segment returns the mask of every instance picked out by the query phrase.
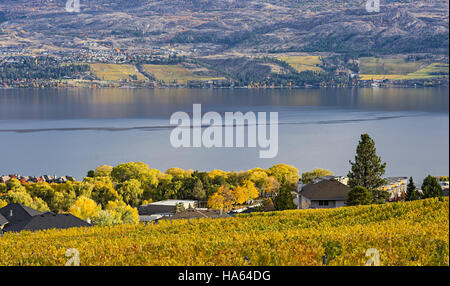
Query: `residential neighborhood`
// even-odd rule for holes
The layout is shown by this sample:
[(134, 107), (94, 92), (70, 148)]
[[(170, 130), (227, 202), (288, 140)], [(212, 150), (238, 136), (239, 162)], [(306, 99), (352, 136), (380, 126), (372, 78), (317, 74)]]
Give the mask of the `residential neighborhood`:
[(59, 177), (55, 175), (54, 176), (48, 175), (44, 175), (39, 177), (35, 176), (23, 176), (19, 174), (11, 174), (7, 175), (0, 175), (0, 183), (5, 183), (11, 180), (12, 179), (16, 179), (22, 183), (36, 183), (40, 182), (55, 183), (65, 183), (68, 181), (76, 181), (76, 178), (71, 176), (63, 176)]

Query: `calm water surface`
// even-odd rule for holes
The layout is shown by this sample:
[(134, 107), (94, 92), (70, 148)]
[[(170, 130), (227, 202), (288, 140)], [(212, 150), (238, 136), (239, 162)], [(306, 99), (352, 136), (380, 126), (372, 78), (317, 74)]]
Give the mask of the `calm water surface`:
[[(73, 175), (81, 179), (88, 170), (104, 164), (115, 165), (123, 162), (142, 161), (154, 168), (164, 170), (171, 167), (205, 170), (219, 169), (228, 170), (244, 170), (256, 167), (266, 168), (278, 163), (286, 163), (296, 166), (301, 172), (318, 167), (329, 169), (339, 175), (346, 175), (349, 169), (349, 160), (353, 159), (356, 146), (361, 133), (369, 133), (375, 141), (378, 153), (387, 164), (387, 176), (413, 176), (419, 181), (429, 173), (435, 175), (449, 175), (449, 88), (416, 89), (331, 89), (309, 90), (249, 90), (163, 89), (158, 90), (138, 89), (66, 89), (62, 90), (34, 89), (0, 90), (0, 174), (17, 173), (25, 175), (39, 175), (44, 174)], [(171, 130), (168, 126), (170, 115), (176, 111), (192, 112), (192, 103), (202, 103), (202, 112), (251, 111), (279, 112), (279, 151), (277, 157), (270, 159), (259, 159), (259, 148), (186, 148), (176, 149), (171, 147), (169, 137)]]

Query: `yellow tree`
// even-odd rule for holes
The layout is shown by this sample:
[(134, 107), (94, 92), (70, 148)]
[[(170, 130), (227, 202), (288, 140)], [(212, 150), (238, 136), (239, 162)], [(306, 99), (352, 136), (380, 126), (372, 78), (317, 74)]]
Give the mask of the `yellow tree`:
[(293, 188), (294, 188), (300, 176), (299, 175), (299, 171), (295, 167), (285, 164), (277, 164), (279, 165), (275, 165), (268, 170), (270, 175), (276, 178), (279, 183), (283, 186), (287, 186)]
[(224, 185), (223, 185), (219, 187), (218, 191), (211, 196), (208, 201), (208, 205), (209, 207), (215, 209), (219, 209), (222, 213), (222, 211), (226, 211), (227, 212), (231, 210), (233, 205), (236, 204), (236, 198), (234, 193), (228, 186)]
[(83, 196), (80, 196), (72, 206), (70, 207), (69, 212), (75, 216), (80, 218), (86, 220), (89, 218), (91, 219), (96, 216), (98, 212), (100, 212), (101, 208), (96, 202), (91, 199), (87, 198)]
[(271, 197), (277, 194), (279, 190), (280, 186), (280, 184), (274, 177), (270, 176), (264, 182), (261, 189), (263, 196), (267, 197)]
[(303, 173), (301, 177), (304, 184), (308, 184), (317, 179), (323, 177), (328, 176), (332, 176), (333, 174), (334, 173), (330, 171), (325, 169), (316, 168), (312, 171), (311, 171)]
[(115, 218), (117, 218), (118, 223), (129, 224), (138, 224), (139, 222), (139, 217), (138, 210), (128, 205), (122, 201), (109, 201), (105, 209), (112, 213)]
[(248, 171), (248, 177), (247, 177), (250, 181), (254, 182), (256, 187), (261, 188), (264, 183), (264, 182), (268, 177), (267, 172), (264, 170), (260, 168), (255, 168)]
[(259, 197), (259, 192), (258, 188), (256, 188), (254, 183), (253, 182), (248, 180), (244, 180), (241, 184), (241, 186), (245, 188), (247, 190), (248, 196), (247, 200), (250, 200), (248, 201), (255, 199)]
[(241, 204), (245, 203), (248, 199), (249, 195), (248, 190), (247, 188), (241, 186), (237, 186), (233, 191), (235, 196), (236, 202), (237, 204)]
[(95, 171), (95, 176), (98, 177), (106, 177), (110, 176), (111, 173), (113, 169), (113, 167), (108, 165), (103, 165), (98, 167), (97, 167)]
[(0, 199), (0, 208), (1, 208), (5, 207), (8, 203), (5, 201)]

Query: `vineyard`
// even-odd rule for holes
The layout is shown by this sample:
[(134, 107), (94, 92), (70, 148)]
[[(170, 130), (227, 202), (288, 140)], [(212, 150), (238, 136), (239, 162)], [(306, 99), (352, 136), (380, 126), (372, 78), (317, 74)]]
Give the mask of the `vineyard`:
[[(147, 225), (121, 225), (109, 227), (96, 227), (64, 230), (52, 230), (33, 233), (27, 232), (4, 234), (0, 239), (0, 265), (64, 265), (73, 258), (69, 255), (79, 255), (79, 265), (263, 265), (323, 265), (323, 256), (331, 245), (333, 255), (329, 254), (327, 265), (365, 265), (370, 258), (365, 256), (368, 249), (375, 248), (379, 254), (379, 265), (449, 265), (449, 199), (429, 199), (403, 203), (395, 203), (322, 210), (295, 210), (276, 212), (242, 214), (235, 218), (161, 221), (157, 224)], [(73, 248), (77, 250), (69, 252), (66, 258), (66, 251)]]

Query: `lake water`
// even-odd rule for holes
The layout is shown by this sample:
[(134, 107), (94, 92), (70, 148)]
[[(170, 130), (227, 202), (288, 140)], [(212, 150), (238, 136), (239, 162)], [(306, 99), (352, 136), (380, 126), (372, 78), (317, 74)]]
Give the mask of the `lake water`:
[[(220, 169), (227, 170), (245, 170), (256, 167), (266, 168), (279, 163), (294, 165), (302, 172), (317, 167), (329, 169), (338, 175), (346, 175), (350, 167), (349, 160), (353, 160), (356, 146), (361, 133), (368, 133), (375, 140), (378, 153), (387, 164), (387, 176), (412, 176), (420, 182), (426, 174), (449, 175), (449, 88), (391, 89), (373, 89), (240, 90), (186, 89), (32, 89), (0, 90), (0, 174), (19, 173), (23, 175), (40, 175), (44, 174), (71, 175), (81, 179), (88, 170), (104, 164), (115, 165), (123, 162), (142, 161), (157, 169), (164, 170), (171, 167), (204, 170)], [(203, 112), (216, 111), (222, 114), (227, 111), (279, 112), (279, 151), (277, 157), (270, 159), (259, 159), (259, 148), (173, 148), (170, 143), (169, 117), (172, 113), (178, 111), (192, 112), (192, 103), (201, 103)]]

